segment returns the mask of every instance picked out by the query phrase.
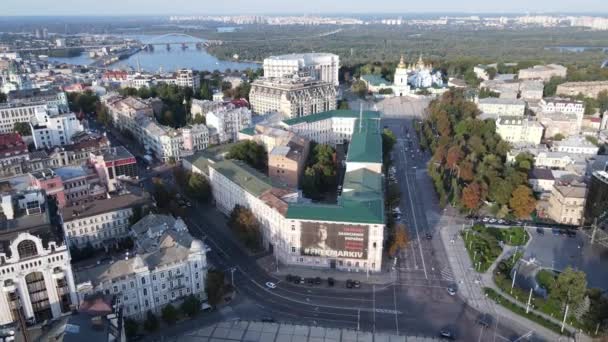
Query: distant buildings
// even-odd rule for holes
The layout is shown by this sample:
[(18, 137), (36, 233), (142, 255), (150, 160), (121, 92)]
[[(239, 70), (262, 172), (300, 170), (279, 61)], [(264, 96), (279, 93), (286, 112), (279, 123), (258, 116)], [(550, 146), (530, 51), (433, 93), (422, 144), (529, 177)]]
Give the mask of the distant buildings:
[(572, 136), (560, 141), (553, 142), (552, 150), (558, 152), (564, 152), (583, 155), (597, 155), (599, 151), (599, 147), (587, 140), (586, 137), (578, 135), (579, 136)]
[(263, 67), (264, 71), (264, 77), (269, 78), (277, 78), (290, 77), (297, 75), (305, 77), (308, 76), (317, 80), (330, 83), (337, 87), (339, 84), (338, 74), (340, 66), (339, 56), (334, 54), (326, 53), (305, 53), (301, 54), (294, 54), (274, 56), (264, 59)]
[(551, 64), (547, 65), (537, 65), (530, 68), (524, 69), (519, 70), (518, 77), (519, 80), (528, 79), (541, 79), (545, 82), (549, 81), (553, 77), (560, 77), (565, 78), (567, 74), (567, 68), (563, 66), (555, 64)]
[(252, 111), (257, 114), (263, 114), (277, 112), (287, 118), (292, 118), (306, 116), (312, 114), (328, 111), (336, 108), (336, 90), (333, 84), (308, 78), (263, 78), (255, 80), (251, 86), (251, 90), (249, 95)]
[(525, 101), (517, 99), (499, 98), (488, 97), (488, 98), (479, 99), (478, 104), (478, 108), (484, 113), (498, 115), (516, 116), (523, 117), (527, 106)]
[(556, 92), (556, 94), (560, 95), (569, 96), (577, 96), (578, 94), (582, 94), (587, 97), (596, 98), (600, 92), (608, 90), (608, 81), (590, 81), (588, 82), (568, 82), (558, 85)]

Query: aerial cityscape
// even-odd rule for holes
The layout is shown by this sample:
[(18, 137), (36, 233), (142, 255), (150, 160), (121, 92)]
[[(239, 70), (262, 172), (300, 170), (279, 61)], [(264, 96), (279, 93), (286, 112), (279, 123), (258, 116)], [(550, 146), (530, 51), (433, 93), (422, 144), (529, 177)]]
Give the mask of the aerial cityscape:
[(274, 0), (208, 4), (191, 0), (107, 1), (100, 3), (76, 3), (65, 0), (5, 0), (0, 21), (0, 341), (126, 342), (131, 341), (246, 342), (569, 341), (608, 341), (608, 5), (596, 0), (487, 3), (476, 0), (407, 3), (400, 1), (330, 3), (314, 0), (299, 4)]

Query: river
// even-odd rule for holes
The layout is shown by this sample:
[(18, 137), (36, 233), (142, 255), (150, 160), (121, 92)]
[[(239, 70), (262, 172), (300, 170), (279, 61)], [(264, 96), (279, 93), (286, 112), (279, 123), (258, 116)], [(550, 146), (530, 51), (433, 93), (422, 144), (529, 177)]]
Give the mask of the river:
[[(234, 70), (243, 70), (249, 68), (256, 69), (260, 67), (258, 63), (253, 63), (233, 61), (222, 61), (211, 55), (203, 48), (198, 50), (194, 41), (205, 42), (206, 40), (188, 36), (178, 35), (165, 35), (161, 36), (153, 35), (124, 36), (124, 37), (137, 39), (144, 43), (165, 42), (169, 41), (176, 43), (170, 45), (170, 49), (167, 49), (166, 45), (154, 45), (154, 51), (142, 51), (126, 59), (111, 65), (110, 68), (117, 69), (126, 69), (137, 70), (138, 64), (142, 71), (157, 72), (162, 69), (163, 72), (168, 71), (174, 71), (181, 68), (186, 68), (198, 70), (206, 70), (210, 71), (217, 70), (223, 71), (228, 68)], [(49, 57), (49, 61), (80, 65), (86, 65), (91, 64), (94, 60), (88, 57), (88, 54), (84, 53), (82, 55), (75, 57), (58, 58), (54, 57)], [(182, 49), (182, 42), (189, 42), (186, 49)]]

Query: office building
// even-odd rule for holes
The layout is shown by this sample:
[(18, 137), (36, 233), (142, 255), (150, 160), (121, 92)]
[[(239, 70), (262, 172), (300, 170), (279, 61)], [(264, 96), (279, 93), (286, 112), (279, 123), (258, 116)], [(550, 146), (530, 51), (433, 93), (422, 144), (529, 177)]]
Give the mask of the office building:
[(49, 149), (56, 146), (62, 146), (71, 144), (72, 137), (78, 133), (84, 131), (84, 128), (74, 113), (51, 113), (47, 110), (36, 110), (34, 117), (30, 121), (30, 126), (36, 149)]
[(340, 65), (339, 56), (328, 53), (304, 53), (302, 54), (293, 54), (274, 56), (264, 59), (263, 65), (264, 73), (264, 77), (269, 78), (275, 78), (290, 77), (295, 75), (308, 76), (320, 81), (326, 82), (332, 84), (336, 87), (339, 85), (339, 71)]
[(553, 189), (549, 198), (549, 206), (547, 212), (549, 218), (559, 223), (580, 226), (583, 222), (583, 216), (587, 187), (583, 184), (572, 184), (564, 185), (556, 183), (553, 187)]

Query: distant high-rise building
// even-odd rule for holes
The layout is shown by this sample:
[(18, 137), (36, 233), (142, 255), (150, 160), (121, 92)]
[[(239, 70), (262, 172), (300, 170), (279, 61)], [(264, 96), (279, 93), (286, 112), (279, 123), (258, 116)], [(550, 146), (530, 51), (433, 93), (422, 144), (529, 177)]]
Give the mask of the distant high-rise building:
[(43, 28), (42, 33), (42, 38), (44, 39), (48, 39), (48, 30), (47, 28)]

